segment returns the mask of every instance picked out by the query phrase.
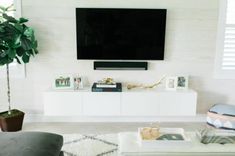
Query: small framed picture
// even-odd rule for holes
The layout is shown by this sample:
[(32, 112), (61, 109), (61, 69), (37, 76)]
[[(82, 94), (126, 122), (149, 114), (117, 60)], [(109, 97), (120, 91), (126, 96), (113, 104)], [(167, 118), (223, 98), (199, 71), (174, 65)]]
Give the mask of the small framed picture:
[(77, 76), (73, 78), (74, 88), (76, 90), (83, 89), (84, 88), (83, 83), (83, 77), (79, 76)]
[(177, 89), (188, 89), (188, 76), (178, 76), (177, 79)]
[(177, 77), (167, 77), (166, 80), (166, 89), (169, 90), (176, 90), (177, 88)]
[(74, 84), (73, 79), (74, 78), (70, 75), (59, 75), (61, 76), (57, 76), (54, 81), (54, 88), (57, 89), (73, 89)]

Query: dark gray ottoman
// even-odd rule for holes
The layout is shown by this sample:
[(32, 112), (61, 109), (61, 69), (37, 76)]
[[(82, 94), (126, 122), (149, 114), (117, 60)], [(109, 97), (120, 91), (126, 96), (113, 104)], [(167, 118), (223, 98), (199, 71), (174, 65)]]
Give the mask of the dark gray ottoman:
[(0, 156), (63, 156), (63, 154), (61, 150), (63, 143), (63, 137), (59, 135), (50, 133), (38, 132), (0, 132)]

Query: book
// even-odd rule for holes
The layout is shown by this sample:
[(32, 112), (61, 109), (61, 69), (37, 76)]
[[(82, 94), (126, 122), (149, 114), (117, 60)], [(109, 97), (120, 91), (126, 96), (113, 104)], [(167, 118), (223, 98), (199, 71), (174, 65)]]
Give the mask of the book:
[(115, 88), (111, 87), (97, 87), (97, 83), (94, 83), (92, 87), (92, 92), (122, 92), (122, 84), (120, 83), (116, 83), (116, 87)]
[(116, 88), (117, 87), (116, 83), (114, 84), (109, 84), (101, 83), (97, 83), (96, 86), (98, 88)]

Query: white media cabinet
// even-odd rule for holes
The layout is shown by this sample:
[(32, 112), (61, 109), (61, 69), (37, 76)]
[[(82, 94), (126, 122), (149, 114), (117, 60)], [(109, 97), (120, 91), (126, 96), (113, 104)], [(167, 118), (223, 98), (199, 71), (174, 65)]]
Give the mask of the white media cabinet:
[(77, 91), (63, 90), (51, 90), (44, 92), (43, 98), (44, 102), (44, 115), (49, 116), (69, 116), (92, 117), (145, 117), (168, 116), (192, 116), (196, 115), (197, 94), (193, 89), (186, 90), (168, 91), (164, 89), (157, 89), (125, 90), (122, 92), (93, 92), (89, 89), (85, 89)]

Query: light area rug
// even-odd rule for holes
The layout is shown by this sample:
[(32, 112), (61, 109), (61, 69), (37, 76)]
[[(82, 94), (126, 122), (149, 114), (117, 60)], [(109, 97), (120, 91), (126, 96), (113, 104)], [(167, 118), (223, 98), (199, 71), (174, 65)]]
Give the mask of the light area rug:
[(63, 134), (64, 140), (64, 144), (62, 149), (64, 152), (64, 156), (117, 156), (118, 154), (118, 135), (116, 134), (108, 134), (92, 135), (72, 134), (65, 134), (64, 136)]

